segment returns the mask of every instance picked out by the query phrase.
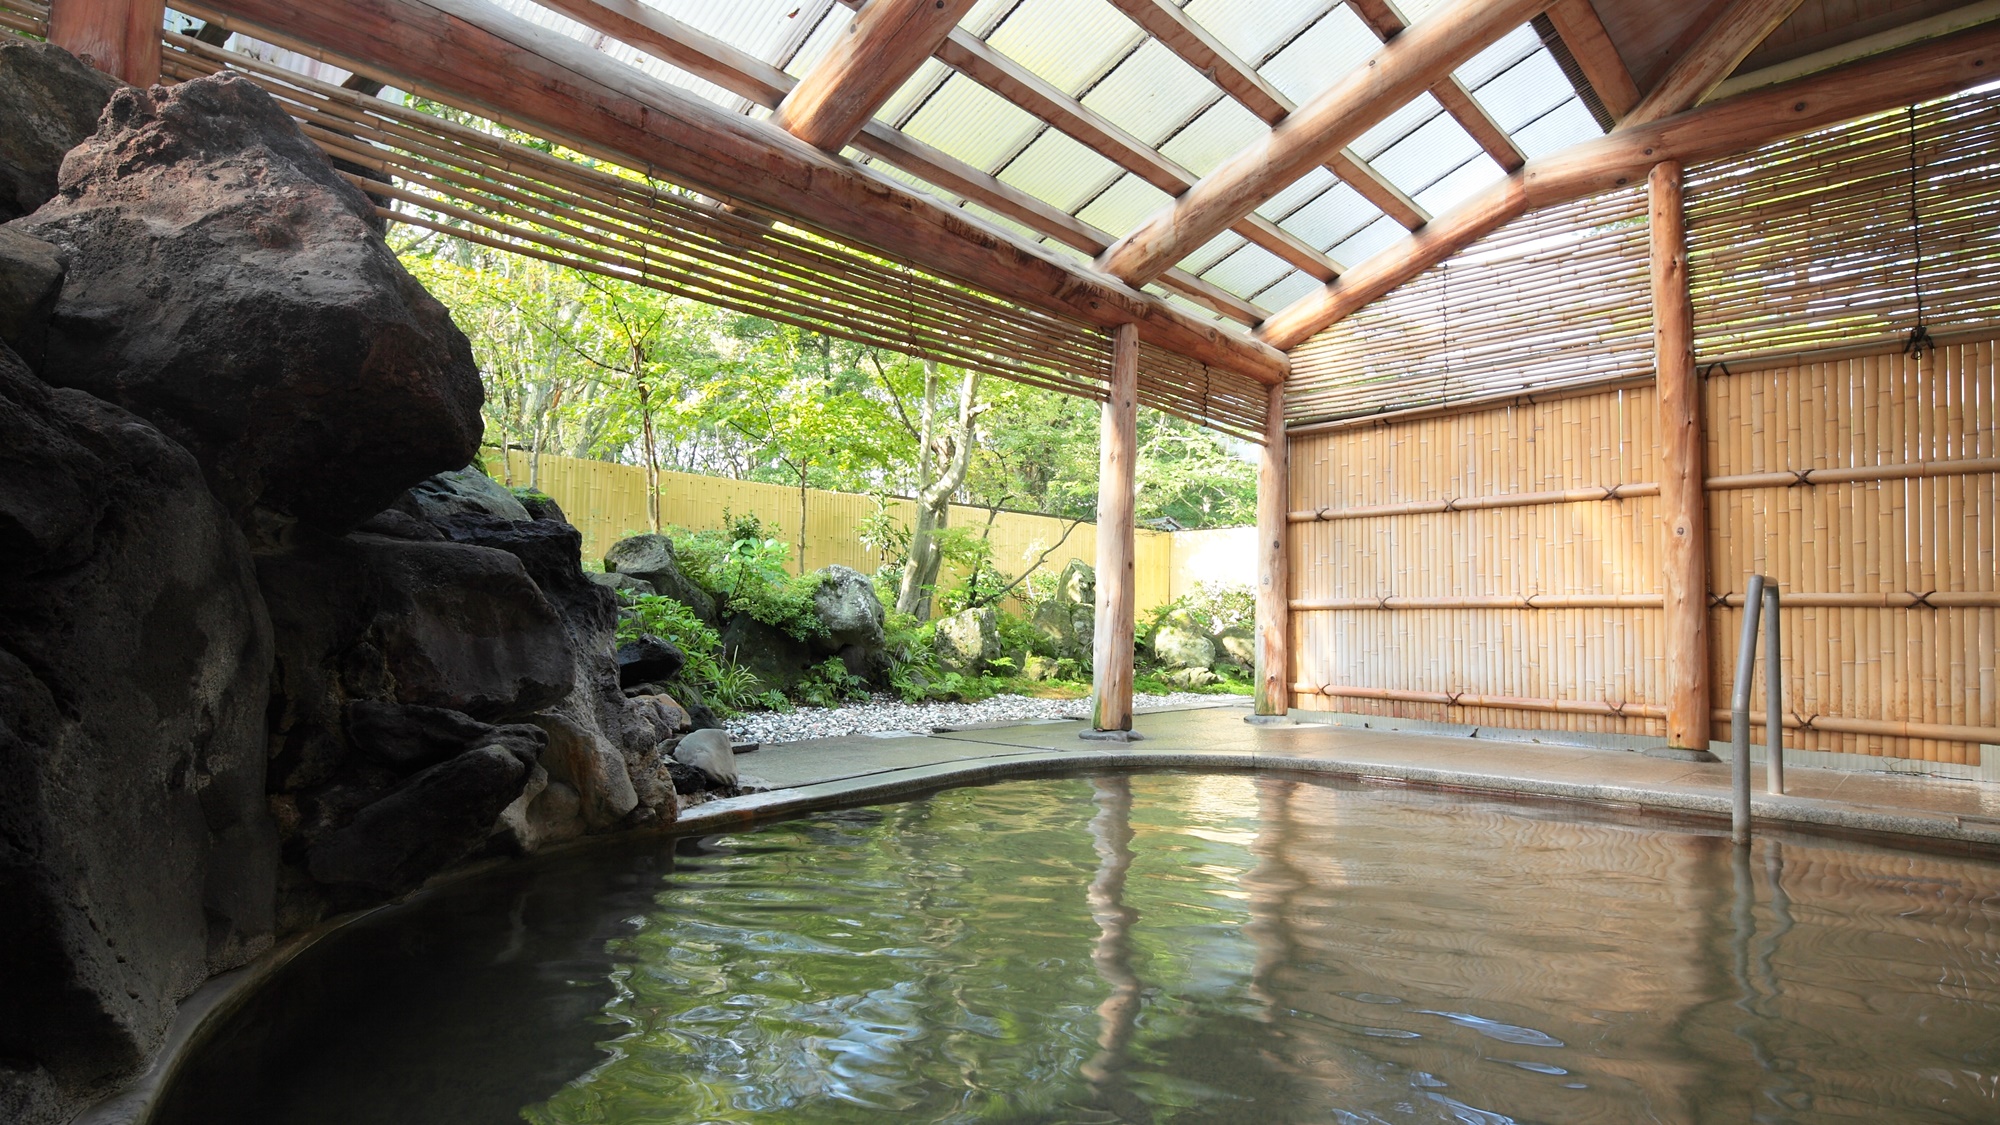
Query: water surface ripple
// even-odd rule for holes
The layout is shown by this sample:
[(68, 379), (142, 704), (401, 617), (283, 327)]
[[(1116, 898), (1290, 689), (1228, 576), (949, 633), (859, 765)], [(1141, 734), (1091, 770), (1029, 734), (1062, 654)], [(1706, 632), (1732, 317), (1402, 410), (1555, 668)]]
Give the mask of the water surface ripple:
[(166, 1122), (256, 1121), (271, 1125), (980, 1122), (1041, 1123), (2000, 1121), (2000, 865), (1795, 836), (1766, 837), (1744, 853), (1707, 828), (1617, 822), (1580, 811), (1291, 778), (1162, 774), (999, 784), (768, 825), (735, 834), (528, 862), (375, 914), (308, 951), (230, 1025), (172, 1088)]

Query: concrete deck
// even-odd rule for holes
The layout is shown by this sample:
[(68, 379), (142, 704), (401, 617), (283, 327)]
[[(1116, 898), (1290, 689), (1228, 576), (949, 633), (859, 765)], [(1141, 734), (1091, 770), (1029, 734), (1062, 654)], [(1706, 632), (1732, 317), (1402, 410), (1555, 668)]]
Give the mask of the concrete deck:
[[(1144, 740), (1123, 744), (1078, 739), (1082, 722), (1038, 722), (930, 734), (866, 735), (767, 745), (737, 760), (746, 782), (766, 790), (699, 806), (682, 813), (681, 830), (721, 830), (773, 815), (884, 799), (947, 786), (1013, 777), (1106, 768), (1283, 769), (1465, 790), (1491, 795), (1578, 800), (1618, 809), (1652, 809), (1728, 819), (1730, 766), (1661, 759), (1627, 751), (1355, 729), (1311, 722), (1256, 725), (1245, 722), (1246, 705), (1139, 714), (1133, 724)], [(1898, 837), (1925, 847), (2000, 855), (2000, 784), (1789, 766), (1785, 796), (1766, 794), (1762, 764), (1753, 768), (1753, 827), (1781, 825), (1873, 837)]]

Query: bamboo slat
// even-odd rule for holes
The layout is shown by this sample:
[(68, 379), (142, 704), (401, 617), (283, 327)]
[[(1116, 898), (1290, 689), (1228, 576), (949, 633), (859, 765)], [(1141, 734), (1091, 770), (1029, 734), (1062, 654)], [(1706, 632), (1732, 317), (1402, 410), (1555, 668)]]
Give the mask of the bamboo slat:
[(1333, 698), (1366, 699), (1440, 704), (1451, 707), (1482, 708), (1517, 711), (1539, 711), (1664, 720), (1664, 708), (1649, 704), (1584, 700), (1546, 699), (1481, 695), (1459, 692), (1433, 692), (1312, 684), (1301, 682), (1292, 685), (1295, 692)]

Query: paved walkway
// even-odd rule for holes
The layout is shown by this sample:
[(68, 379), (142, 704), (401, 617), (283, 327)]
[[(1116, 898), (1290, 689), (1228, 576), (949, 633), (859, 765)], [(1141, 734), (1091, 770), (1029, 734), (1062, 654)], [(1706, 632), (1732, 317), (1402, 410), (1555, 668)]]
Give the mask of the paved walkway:
[[(717, 829), (780, 813), (878, 800), (945, 786), (1020, 776), (1105, 768), (1290, 769), (1510, 795), (1583, 800), (1615, 807), (1671, 810), (1727, 818), (1729, 811), (1729, 766), (1662, 759), (1625, 751), (1353, 729), (1318, 723), (1248, 724), (1243, 705), (1140, 714), (1134, 724), (1143, 741), (1116, 744), (1081, 740), (1079, 722), (1035, 722), (930, 734), (865, 735), (768, 745), (737, 759), (746, 781), (767, 791), (698, 806), (682, 815), (685, 828)], [(1934, 845), (2000, 855), (2000, 784), (1791, 766), (1786, 796), (1767, 795), (1761, 764), (1754, 769), (1753, 819), (1848, 832), (1922, 838)]]

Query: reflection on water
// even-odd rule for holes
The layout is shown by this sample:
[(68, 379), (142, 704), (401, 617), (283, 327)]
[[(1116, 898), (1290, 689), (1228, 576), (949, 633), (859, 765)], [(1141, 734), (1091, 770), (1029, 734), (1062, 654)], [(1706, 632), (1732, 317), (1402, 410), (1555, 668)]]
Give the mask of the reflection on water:
[(1762, 840), (1745, 852), (1708, 830), (1623, 824), (1553, 809), (1285, 778), (1155, 775), (1010, 783), (772, 825), (703, 841), (526, 864), (366, 919), (304, 955), (177, 1083), (167, 1121), (307, 1123), (1021, 1122), (2000, 1121), (2000, 866), (1795, 837)]

